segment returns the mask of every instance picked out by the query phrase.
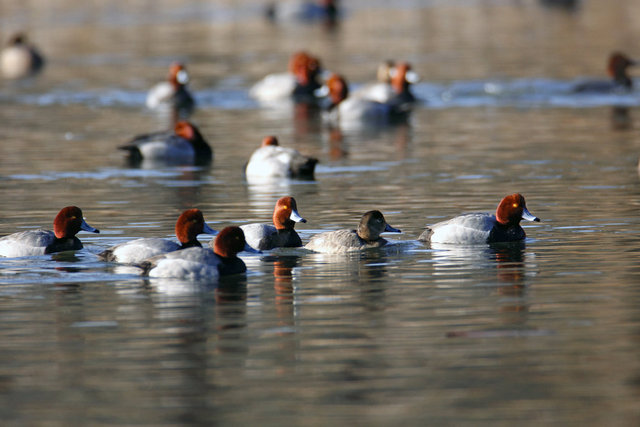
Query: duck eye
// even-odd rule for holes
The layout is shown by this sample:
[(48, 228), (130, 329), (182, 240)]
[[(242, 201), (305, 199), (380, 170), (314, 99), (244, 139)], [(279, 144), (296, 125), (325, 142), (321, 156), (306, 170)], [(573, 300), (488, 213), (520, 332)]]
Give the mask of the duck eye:
[(282, 207), (282, 209), (287, 210), (289, 209), (289, 207), (285, 205)]
[(517, 208), (519, 206), (518, 203), (514, 203), (513, 202), (512, 207)]

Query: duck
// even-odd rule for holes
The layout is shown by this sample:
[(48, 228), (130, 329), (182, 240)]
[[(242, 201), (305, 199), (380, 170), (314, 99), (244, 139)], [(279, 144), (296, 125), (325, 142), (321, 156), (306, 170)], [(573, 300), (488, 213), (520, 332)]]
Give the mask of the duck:
[(278, 102), (291, 99), (296, 103), (305, 103), (312, 104), (317, 103), (320, 99), (316, 93), (322, 86), (320, 79), (322, 68), (319, 59), (304, 51), (299, 51), (292, 54), (290, 58), (287, 73), (279, 73), (269, 74), (255, 84), (250, 88), (249, 95), (253, 98), (261, 102)]
[(117, 148), (127, 151), (127, 160), (132, 165), (136, 165), (146, 161), (174, 164), (208, 165), (213, 159), (213, 151), (196, 126), (188, 121), (178, 121), (175, 125), (173, 131), (166, 131), (147, 134), (137, 136), (124, 145)]
[(0, 256), (9, 257), (14, 257), (35, 256), (49, 254), (66, 251), (75, 251), (83, 248), (83, 244), (75, 235), (82, 230), (94, 233), (99, 233), (99, 230), (89, 225), (83, 217), (83, 214), (80, 208), (76, 206), (68, 206), (61, 209), (56, 216), (53, 223), (53, 231), (42, 229), (28, 230), (11, 234), (0, 238)]
[(383, 61), (378, 67), (377, 76), (378, 81), (375, 83), (368, 84), (355, 90), (351, 95), (353, 97), (361, 98), (381, 103), (392, 103), (397, 104), (396, 108), (410, 110), (416, 99), (410, 89), (410, 85), (419, 81), (419, 77), (416, 73), (412, 71), (410, 63), (405, 62), (401, 62), (397, 64), (391, 60)]
[(17, 79), (27, 77), (35, 74), (41, 71), (45, 64), (45, 60), (36, 47), (29, 43), (25, 34), (21, 33), (17, 33), (10, 38), (6, 46), (0, 53), (0, 69), (4, 77), (8, 79)]
[(318, 159), (303, 155), (296, 149), (280, 146), (277, 137), (273, 136), (267, 136), (262, 139), (261, 147), (254, 151), (245, 167), (245, 173), (247, 177), (262, 178), (276, 177), (293, 178), (313, 179), (316, 164), (318, 163)]
[(244, 234), (241, 228), (236, 226), (224, 227), (211, 243), (213, 248), (193, 247), (152, 257), (138, 264), (149, 277), (164, 278), (173, 278), (191, 280), (216, 280), (220, 277), (235, 274), (241, 274), (246, 272), (246, 265), (237, 255), (240, 251), (257, 252), (246, 244)]
[(279, 247), (302, 247), (301, 239), (294, 228), (296, 222), (307, 223), (306, 219), (302, 218), (298, 213), (296, 200), (290, 196), (280, 197), (276, 203), (273, 214), (273, 225), (256, 223), (252, 224), (248, 224), (240, 226), (244, 233), (248, 245), (257, 250), (269, 250)]
[(195, 102), (193, 97), (187, 87), (189, 80), (189, 75), (184, 64), (180, 62), (173, 62), (169, 68), (168, 80), (157, 84), (151, 88), (147, 95), (146, 102), (146, 106), (152, 110), (163, 110), (171, 108), (189, 112), (194, 108)]
[(386, 221), (382, 213), (378, 210), (372, 210), (363, 214), (356, 230), (345, 229), (326, 232), (314, 235), (304, 247), (309, 250), (322, 253), (336, 254), (360, 251), (372, 248), (380, 248), (384, 246), (389, 242), (379, 235), (384, 232), (389, 232), (400, 233), (401, 230), (390, 226)]
[(324, 118), (332, 125), (343, 127), (379, 126), (396, 122), (401, 122), (406, 120), (410, 111), (407, 105), (394, 101), (391, 99), (387, 102), (380, 102), (357, 96), (349, 96), (349, 88), (347, 83), (343, 76), (336, 74), (332, 74), (327, 81), (326, 84), (328, 90), (329, 104)]
[(524, 196), (518, 193), (506, 196), (501, 200), (494, 214), (486, 213), (472, 213), (464, 214), (442, 222), (426, 227), (425, 231), (419, 236), (418, 240), (426, 242), (452, 244), (468, 244), (466, 245), (520, 241), (526, 238), (526, 233), (519, 224), (522, 219), (535, 222), (540, 222), (539, 218), (531, 214), (527, 208)]
[(98, 256), (105, 261), (132, 264), (136, 264), (154, 256), (192, 247), (203, 247), (197, 239), (198, 234), (205, 234), (216, 235), (218, 232), (212, 228), (205, 222), (203, 214), (198, 208), (192, 208), (184, 211), (178, 218), (175, 225), (175, 233), (178, 239), (179, 243), (167, 239), (159, 238), (143, 238), (137, 239), (114, 246), (100, 253)]
[(318, 0), (314, 1), (304, 0), (273, 3), (268, 4), (265, 10), (265, 15), (271, 22), (284, 21), (297, 21), (306, 22), (321, 21), (332, 26), (336, 23), (339, 13), (337, 0)]
[(621, 91), (630, 91), (633, 87), (633, 81), (628, 74), (628, 69), (633, 66), (637, 65), (637, 61), (633, 60), (623, 53), (619, 52), (613, 52), (609, 57), (607, 64), (607, 71), (612, 80), (589, 80), (580, 82), (573, 88), (573, 92), (578, 93), (588, 93), (592, 92), (599, 93), (603, 93)]

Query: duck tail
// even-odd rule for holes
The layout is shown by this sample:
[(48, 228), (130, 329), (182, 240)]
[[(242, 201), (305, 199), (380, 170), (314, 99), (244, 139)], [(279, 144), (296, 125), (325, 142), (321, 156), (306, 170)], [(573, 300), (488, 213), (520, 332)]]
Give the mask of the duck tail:
[(314, 175), (316, 164), (318, 163), (318, 159), (309, 157), (304, 159), (305, 161), (293, 166), (292, 169), (292, 176), (297, 177), (303, 178), (314, 179)]
[(433, 229), (429, 228), (431, 227), (426, 227), (425, 230), (418, 238), (419, 241), (429, 242), (433, 233)]

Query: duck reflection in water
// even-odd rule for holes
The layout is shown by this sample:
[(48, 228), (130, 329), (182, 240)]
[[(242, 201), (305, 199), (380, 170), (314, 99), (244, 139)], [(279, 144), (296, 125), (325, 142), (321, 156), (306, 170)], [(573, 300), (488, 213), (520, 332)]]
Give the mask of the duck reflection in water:
[(515, 242), (495, 243), (484, 246), (461, 246), (432, 243), (431, 248), (435, 250), (434, 255), (434, 266), (436, 270), (434, 274), (451, 276), (452, 271), (459, 270), (466, 272), (483, 271), (494, 268), (496, 273), (495, 287), (489, 285), (483, 289), (495, 290), (495, 294), (500, 298), (498, 309), (501, 314), (500, 321), (501, 325), (491, 329), (474, 331), (451, 331), (446, 334), (451, 337), (467, 337), (518, 336), (522, 334), (538, 334), (542, 331), (533, 330), (527, 325), (528, 321), (529, 305), (526, 299), (527, 295), (526, 274), (527, 270), (526, 259), (526, 246), (524, 240)]
[(620, 131), (625, 131), (633, 129), (633, 123), (629, 108), (625, 106), (613, 106), (611, 110), (611, 125), (613, 130)]
[(274, 276), (274, 286), (276, 303), (278, 307), (279, 318), (280, 316), (280, 307), (285, 306), (292, 305), (293, 301), (294, 288), (293, 285), (293, 269), (299, 265), (300, 260), (300, 256), (278, 256), (273, 264), (274, 268), (273, 272)]

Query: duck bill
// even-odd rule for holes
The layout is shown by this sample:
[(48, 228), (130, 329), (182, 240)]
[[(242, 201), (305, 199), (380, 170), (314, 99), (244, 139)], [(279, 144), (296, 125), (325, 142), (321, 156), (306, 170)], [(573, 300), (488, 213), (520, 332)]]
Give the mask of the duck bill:
[(212, 228), (205, 223), (204, 222), (203, 231), (202, 233), (206, 234), (215, 235), (216, 235), (219, 233), (218, 231)]
[(301, 217), (295, 209), (292, 209), (289, 219), (295, 222), (299, 222), (306, 223), (307, 221), (307, 220)]
[(393, 227), (388, 224), (386, 224), (385, 227), (384, 232), (388, 232), (401, 233), (401, 230)]
[(257, 254), (262, 254), (262, 251), (256, 249), (248, 245), (250, 244), (246, 243), (243, 249), (244, 252), (254, 253)]
[(314, 95), (319, 98), (321, 98), (325, 97), (329, 95), (329, 89), (327, 85), (324, 85), (314, 91)]
[(101, 232), (97, 229), (91, 226), (83, 219), (81, 223), (81, 230), (94, 233), (99, 233)]
[(531, 214), (526, 207), (523, 210), (522, 215), (522, 219), (529, 221), (536, 222), (540, 222), (540, 219), (537, 217)]
[(415, 72), (410, 70), (406, 74), (405, 79), (408, 83), (413, 84), (418, 83), (420, 80), (420, 76), (416, 73)]
[(189, 76), (186, 70), (180, 70), (176, 75), (176, 81), (181, 84), (183, 85), (188, 83), (189, 81)]

